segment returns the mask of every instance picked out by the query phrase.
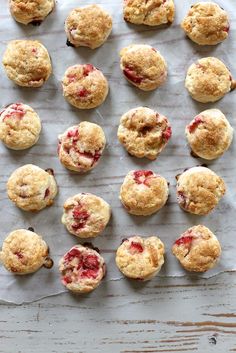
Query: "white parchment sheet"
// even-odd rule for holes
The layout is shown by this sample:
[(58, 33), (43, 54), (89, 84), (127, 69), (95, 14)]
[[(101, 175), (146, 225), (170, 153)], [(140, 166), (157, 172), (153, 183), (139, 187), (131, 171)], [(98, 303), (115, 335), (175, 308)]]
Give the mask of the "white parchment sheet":
[[(235, 181), (236, 161), (235, 141), (228, 152), (221, 158), (207, 164), (224, 179), (227, 185), (227, 193), (215, 211), (206, 217), (192, 216), (180, 210), (175, 197), (175, 176), (185, 168), (204, 163), (204, 161), (191, 157), (186, 142), (184, 132), (185, 126), (195, 115), (203, 110), (215, 107), (221, 109), (235, 129), (236, 92), (232, 92), (215, 104), (198, 104), (190, 98), (184, 87), (184, 81), (187, 68), (196, 59), (207, 56), (215, 56), (223, 60), (231, 70), (233, 76), (236, 77), (235, 53), (236, 49), (236, 6), (234, 0), (218, 0), (219, 4), (229, 12), (231, 19), (231, 28), (229, 38), (222, 44), (211, 47), (200, 47), (188, 40), (179, 25), (188, 9), (195, 2), (190, 0), (176, 0), (176, 16), (174, 24), (170, 27), (154, 28), (127, 24), (123, 21), (121, 0), (98, 0), (97, 2), (110, 12), (114, 21), (112, 34), (103, 46), (95, 50), (67, 47), (64, 29), (64, 21), (70, 10), (78, 6), (94, 3), (94, 0), (58, 0), (55, 11), (38, 27), (20, 25), (13, 20), (8, 11), (8, 0), (2, 0), (0, 16), (0, 57), (2, 58), (7, 42), (14, 39), (28, 38), (41, 40), (51, 55), (53, 66), (53, 74), (47, 83), (40, 89), (29, 89), (18, 87), (8, 80), (1, 64), (0, 73), (0, 105), (4, 106), (12, 102), (21, 101), (32, 106), (38, 113), (42, 121), (43, 127), (39, 142), (31, 149), (19, 152), (9, 150), (0, 143), (0, 239), (1, 243), (10, 231), (19, 228), (33, 227), (37, 233), (42, 234), (49, 245), (55, 264), (52, 270), (41, 269), (34, 274), (22, 277), (9, 274), (1, 265), (0, 270), (0, 300), (17, 303), (28, 302), (65, 291), (60, 281), (57, 265), (59, 258), (80, 240), (68, 233), (60, 221), (64, 201), (69, 197), (79, 192), (90, 192), (102, 197), (112, 205), (112, 219), (102, 235), (93, 240), (93, 244), (99, 248), (107, 263), (108, 274), (101, 285), (96, 291), (96, 295), (102, 299), (104, 287), (108, 293), (111, 280), (119, 280), (121, 284), (125, 281), (115, 265), (115, 251), (122, 238), (136, 234), (141, 235), (158, 235), (166, 245), (166, 257), (165, 264), (159, 276), (153, 279), (157, 285), (161, 283), (161, 276), (182, 276), (186, 274), (171, 253), (171, 246), (175, 239), (190, 226), (201, 223), (209, 227), (218, 237), (222, 245), (222, 257), (217, 267), (202, 276), (209, 277), (228, 270), (236, 270), (236, 185)], [(121, 115), (128, 110), (141, 105), (148, 106), (169, 117), (173, 130), (173, 136), (168, 145), (156, 161), (140, 160), (128, 155), (116, 138), (117, 128)], [(60, 165), (57, 155), (57, 136), (70, 126), (84, 120), (94, 122), (102, 126), (107, 138), (107, 147), (99, 165), (89, 173), (80, 175), (70, 172)], [(6, 191), (6, 183), (9, 176), (15, 169), (27, 163), (33, 163), (43, 168), (53, 168), (59, 187), (59, 193), (53, 206), (35, 214), (24, 212), (15, 207), (8, 199)], [(170, 183), (170, 198), (167, 205), (158, 213), (150, 217), (137, 217), (129, 215), (121, 205), (118, 197), (120, 185), (128, 171), (141, 168), (151, 169), (167, 178)], [(130, 85), (124, 78), (119, 67), (119, 52), (121, 48), (133, 43), (148, 43), (158, 49), (164, 56), (168, 64), (168, 78), (166, 84), (157, 90), (145, 93)], [(103, 71), (110, 84), (110, 93), (104, 104), (96, 110), (81, 111), (69, 105), (63, 98), (60, 81), (66, 68), (77, 63), (92, 63)]]

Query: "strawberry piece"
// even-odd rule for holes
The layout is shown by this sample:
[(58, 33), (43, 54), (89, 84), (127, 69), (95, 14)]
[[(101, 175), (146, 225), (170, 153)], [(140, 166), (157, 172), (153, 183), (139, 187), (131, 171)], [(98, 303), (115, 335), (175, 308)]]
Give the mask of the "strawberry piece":
[(164, 132), (162, 134), (163, 139), (166, 141), (167, 141), (171, 138), (172, 134), (172, 130), (170, 126), (168, 126)]
[(84, 76), (88, 76), (90, 72), (94, 71), (96, 68), (91, 64), (86, 64), (84, 65), (83, 66), (83, 74)]
[(92, 153), (88, 152), (79, 152), (80, 155), (86, 158), (92, 159), (93, 161), (92, 160), (92, 165), (93, 165), (98, 161), (101, 156), (101, 155), (102, 154), (97, 151), (96, 150), (94, 156)]
[(128, 80), (132, 81), (134, 83), (140, 84), (142, 82), (143, 78), (137, 75), (135, 71), (131, 68), (127, 66), (127, 67), (124, 68), (123, 72), (125, 76), (126, 76)]
[(97, 270), (89, 269), (85, 269), (87, 270), (83, 270), (80, 274), (80, 278), (84, 279), (87, 278), (91, 278), (96, 279), (97, 277), (98, 272)]
[(181, 191), (179, 191), (177, 196), (177, 200), (180, 205), (185, 208), (186, 208), (187, 205), (186, 198), (185, 194)]
[(13, 254), (17, 256), (19, 260), (23, 259), (24, 255), (23, 257), (23, 254), (19, 251), (18, 251)]
[(94, 269), (98, 270), (99, 268), (99, 264), (98, 257), (96, 255), (92, 255), (90, 254), (83, 257), (83, 268), (86, 269), (91, 269), (96, 270)]
[(73, 248), (65, 255), (64, 260), (67, 262), (69, 262), (75, 258), (75, 257), (79, 258), (81, 257), (81, 253), (77, 248)]
[(144, 251), (143, 247), (140, 243), (132, 241), (130, 247), (130, 251), (131, 249), (132, 253), (142, 253)]
[(184, 236), (176, 240), (175, 243), (178, 246), (183, 245), (187, 246), (191, 245), (193, 238), (194, 237), (190, 235), (188, 236)]
[(76, 74), (68, 74), (67, 77), (69, 81), (69, 83), (75, 82), (76, 80)]
[(230, 27), (229, 25), (222, 30), (226, 32), (229, 33)]
[(72, 225), (72, 227), (75, 231), (81, 229), (85, 227), (86, 222), (90, 216), (86, 210), (82, 210), (82, 208), (79, 204), (78, 206), (74, 207), (72, 214), (73, 214), (73, 217), (76, 223)]
[(68, 276), (64, 276), (62, 280), (62, 282), (64, 282), (66, 284), (72, 283), (72, 279), (69, 277)]
[(78, 141), (79, 137), (79, 133), (77, 128), (75, 129), (69, 130), (67, 134), (68, 139), (69, 138), (72, 138), (73, 143), (74, 142)]
[(144, 170), (139, 170), (134, 172), (134, 179), (137, 184), (144, 184), (148, 186), (147, 181), (147, 179), (151, 176), (153, 176), (153, 172), (152, 171)]
[(82, 98), (87, 97), (90, 93), (87, 89), (83, 88), (84, 89), (80, 89), (77, 94), (77, 95)]
[(195, 117), (195, 118), (192, 123), (188, 125), (188, 129), (190, 133), (193, 133), (200, 123), (203, 123), (203, 121), (201, 117), (199, 116)]
[[(14, 103), (16, 104), (12, 104), (8, 107), (10, 110), (9, 112), (3, 119), (4, 122), (7, 118), (13, 117), (19, 119), (21, 119), (25, 114), (25, 112), (23, 108), (21, 103)], [(4, 110), (0, 113), (2, 114), (5, 110)]]

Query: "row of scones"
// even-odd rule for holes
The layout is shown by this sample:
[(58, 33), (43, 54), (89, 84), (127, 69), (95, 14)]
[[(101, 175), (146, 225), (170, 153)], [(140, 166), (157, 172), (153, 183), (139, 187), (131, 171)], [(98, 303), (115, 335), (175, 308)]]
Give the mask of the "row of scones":
[[(147, 158), (151, 160), (155, 160), (167, 144), (172, 135), (172, 130), (168, 119), (163, 115), (147, 107), (138, 107), (130, 110), (121, 117), (117, 135), (120, 142), (130, 155), (140, 158)], [(99, 125), (84, 121), (76, 125), (70, 127), (63, 133), (58, 136), (58, 147), (57, 149), (60, 162), (68, 169), (80, 173), (84, 173), (94, 168), (99, 162), (106, 144), (106, 138), (103, 130)], [(198, 114), (185, 128), (185, 133), (188, 143), (193, 155), (208, 160), (213, 160), (223, 155), (229, 148), (233, 139), (233, 129), (226, 117), (219, 109), (208, 109)], [(15, 150), (23, 150), (31, 147), (38, 142), (41, 129), (41, 123), (38, 114), (28, 105), (21, 103), (15, 103), (7, 106), (0, 113), (0, 140), (9, 148)]]
[[(227, 190), (223, 179), (210, 169), (204, 166), (197, 166), (188, 169), (176, 176), (177, 182), (176, 190), (177, 200), (181, 208), (190, 213), (198, 215), (207, 215), (215, 208)], [(9, 199), (17, 206), (25, 211), (37, 212), (52, 204), (57, 192), (57, 184), (52, 169), (44, 170), (37, 166), (31, 164), (27, 164), (15, 170), (8, 179), (7, 186), (7, 191)], [(147, 216), (157, 212), (166, 204), (169, 193), (169, 185), (165, 178), (157, 174), (150, 170), (133, 170), (128, 173), (124, 180), (120, 190), (120, 199), (127, 212), (136, 215)], [(96, 236), (102, 232), (109, 220), (110, 216), (110, 208), (106, 202), (97, 196), (85, 193), (87, 194), (79, 194), (67, 200), (64, 205), (64, 214), (62, 220), (71, 233), (83, 238)]]
[[(32, 88), (42, 86), (48, 79), (52, 72), (52, 67), (50, 58), (47, 50), (41, 42), (33, 40), (13, 40), (8, 43), (6, 50), (3, 56), (3, 63), (7, 76), (18, 85)], [(167, 63), (161, 54), (154, 48), (149, 45), (143, 44), (134, 44), (122, 49), (120, 53), (120, 66), (125, 78), (133, 85), (144, 91), (148, 91), (156, 89), (166, 82), (167, 74)], [(222, 61), (214, 57), (208, 57), (200, 59), (189, 67), (185, 81), (185, 86), (194, 100), (204, 103), (214, 102), (219, 100), (236, 87), (236, 82), (233, 78), (229, 70)], [(62, 80), (63, 94), (66, 100), (78, 109), (89, 109), (94, 108), (102, 104), (105, 100), (107, 96), (109, 88), (107, 80), (101, 71), (91, 64), (78, 64), (67, 68)]]
[[(83, 7), (77, 7), (71, 11), (65, 21), (65, 31), (67, 36), (68, 44), (75, 47), (85, 46), (94, 49), (99, 47), (106, 41), (110, 34), (112, 29), (112, 17), (99, 5), (94, 4)], [(230, 28), (228, 13), (215, 2), (206, 2), (199, 2), (192, 5), (182, 22), (181, 27), (192, 41), (200, 45), (215, 45), (227, 39)], [(173, 0), (150, 0), (146, 1), (140, 0), (123, 0), (123, 16), (126, 21), (138, 25), (157, 26), (165, 24), (170, 24), (174, 21), (175, 13), (175, 6)], [(16, 21), (25, 25), (31, 24), (38, 25), (52, 12), (55, 5), (55, 0), (38, 0), (36, 4), (27, 0), (9, 0), (9, 6), (11, 14)]]
[[(43, 266), (50, 269), (53, 265), (53, 261), (49, 256), (49, 249), (47, 245), (40, 235), (36, 234), (32, 228), (27, 229), (19, 229), (11, 232), (4, 241), (0, 254), (0, 259), (7, 270), (15, 275), (23, 275), (35, 272)], [(84, 243), (86, 244), (73, 246), (59, 261), (59, 271), (61, 275), (61, 282), (66, 288), (76, 293), (86, 293), (92, 291), (99, 285), (106, 273), (106, 266), (104, 258), (99, 254), (99, 249), (95, 248), (89, 243)], [(163, 242), (156, 236), (152, 236), (143, 238), (139, 236), (134, 236), (123, 240), (116, 253), (116, 264), (120, 271), (127, 277), (134, 280), (146, 281), (152, 279), (160, 271), (164, 261), (165, 248)], [(174, 243), (172, 248), (172, 252), (186, 271), (201, 272), (205, 272), (215, 266), (221, 254), (221, 247), (219, 242), (215, 235), (206, 227), (202, 225), (197, 225), (184, 232)]]

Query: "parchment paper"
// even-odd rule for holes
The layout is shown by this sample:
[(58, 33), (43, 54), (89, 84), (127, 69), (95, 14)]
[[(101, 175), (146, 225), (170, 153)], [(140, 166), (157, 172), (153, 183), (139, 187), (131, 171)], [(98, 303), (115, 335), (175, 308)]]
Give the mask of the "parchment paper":
[[(109, 283), (113, 280), (125, 281), (115, 265), (115, 251), (122, 238), (136, 234), (143, 235), (158, 235), (166, 245), (166, 256), (165, 265), (159, 276), (152, 280), (161, 285), (161, 276), (182, 276), (186, 274), (171, 253), (171, 247), (174, 240), (190, 226), (201, 223), (209, 227), (218, 237), (222, 245), (222, 257), (217, 267), (202, 276), (209, 277), (224, 271), (236, 269), (235, 215), (236, 203), (235, 170), (235, 142), (223, 157), (207, 164), (224, 179), (227, 185), (227, 193), (215, 211), (205, 217), (192, 216), (180, 210), (175, 197), (175, 176), (185, 168), (205, 163), (190, 156), (184, 134), (185, 125), (198, 113), (206, 109), (215, 107), (220, 109), (225, 113), (233, 127), (235, 128), (236, 92), (231, 93), (215, 104), (198, 104), (191, 99), (184, 87), (185, 74), (189, 65), (197, 59), (206, 56), (215, 56), (223, 60), (231, 70), (233, 76), (236, 77), (235, 55), (236, 45), (236, 14), (234, 0), (217, 1), (230, 13), (231, 21), (230, 38), (218, 46), (208, 47), (201, 47), (194, 44), (186, 38), (179, 25), (193, 1), (176, 1), (176, 19), (171, 27), (154, 28), (130, 25), (123, 21), (122, 12), (122, 1), (96, 1), (112, 14), (114, 21), (112, 34), (103, 46), (95, 50), (84, 48), (75, 49), (66, 46), (66, 37), (64, 31), (64, 21), (69, 11), (77, 6), (94, 3), (94, 0), (58, 0), (55, 11), (38, 27), (20, 25), (13, 20), (8, 11), (8, 0), (3, 0), (0, 17), (0, 54), (1, 58), (9, 40), (26, 38), (39, 39), (48, 48), (53, 64), (53, 74), (47, 83), (40, 89), (28, 89), (18, 87), (8, 80), (1, 65), (0, 74), (0, 105), (4, 106), (12, 102), (21, 101), (32, 106), (41, 117), (43, 128), (39, 142), (31, 149), (20, 152), (11, 151), (0, 144), (0, 237), (1, 243), (10, 231), (19, 228), (32, 226), (48, 242), (55, 265), (52, 270), (41, 269), (35, 274), (22, 277), (9, 274), (1, 265), (0, 270), (0, 300), (17, 303), (34, 301), (46, 296), (57, 294), (66, 291), (60, 282), (57, 264), (60, 257), (73, 245), (80, 241), (69, 234), (61, 223), (62, 206), (66, 198), (80, 192), (90, 192), (102, 197), (112, 205), (112, 218), (104, 233), (92, 242), (99, 248), (107, 263), (108, 275), (95, 294), (102, 297), (103, 285), (109, 293)], [(128, 110), (141, 105), (152, 107), (168, 117), (173, 127), (173, 136), (168, 145), (156, 161), (140, 160), (128, 155), (118, 141), (116, 135), (120, 116)], [(60, 165), (57, 155), (57, 135), (70, 126), (84, 120), (100, 124), (105, 131), (108, 143), (103, 157), (99, 165), (91, 172), (81, 176), (70, 172)], [(16, 168), (28, 163), (33, 163), (43, 168), (53, 168), (59, 187), (59, 193), (53, 206), (38, 213), (34, 214), (21, 211), (8, 200), (6, 189), (6, 183), (9, 176)], [(135, 217), (128, 214), (121, 205), (118, 198), (120, 185), (128, 171), (137, 168), (151, 169), (165, 176), (170, 183), (170, 198), (167, 205), (158, 213), (150, 217)], [(169, 75), (166, 84), (159, 89), (148, 93), (143, 92), (128, 84), (121, 73), (119, 66), (119, 52), (121, 48), (132, 43), (148, 43), (158, 49), (167, 60)], [(110, 92), (106, 102), (97, 109), (89, 111), (80, 111), (67, 104), (63, 98), (60, 81), (66, 68), (72, 64), (89, 62), (100, 68), (109, 80)]]

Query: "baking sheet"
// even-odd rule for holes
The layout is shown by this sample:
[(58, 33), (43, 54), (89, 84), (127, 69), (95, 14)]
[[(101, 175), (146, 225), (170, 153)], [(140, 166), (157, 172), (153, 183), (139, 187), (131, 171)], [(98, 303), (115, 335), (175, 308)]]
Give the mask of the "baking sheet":
[[(94, 1), (58, 0), (55, 11), (38, 27), (24, 26), (15, 22), (8, 13), (8, 1), (4, 0), (0, 16), (0, 58), (9, 40), (28, 38), (41, 40), (48, 49), (53, 62), (53, 74), (47, 83), (40, 89), (30, 89), (18, 87), (8, 80), (1, 65), (0, 72), (1, 93), (0, 98), (0, 105), (4, 106), (12, 102), (21, 101), (32, 106), (38, 113), (42, 121), (43, 128), (38, 144), (31, 149), (19, 152), (9, 150), (0, 143), (0, 238), (1, 242), (10, 231), (19, 228), (34, 227), (35, 231), (43, 235), (49, 245), (55, 265), (51, 270), (41, 269), (35, 274), (22, 277), (11, 275), (1, 265), (0, 270), (1, 285), (0, 290), (0, 300), (16, 303), (31, 302), (46, 296), (54, 295), (66, 291), (60, 282), (57, 266), (58, 260), (68, 249), (80, 240), (69, 234), (61, 223), (62, 205), (67, 198), (79, 192), (90, 192), (102, 197), (112, 205), (112, 218), (104, 233), (92, 242), (99, 248), (107, 263), (108, 273), (102, 284), (92, 295), (102, 298), (104, 291), (112, 295), (109, 289), (109, 281), (120, 280), (121, 287), (126, 281), (115, 266), (115, 251), (123, 238), (136, 234), (141, 235), (158, 235), (166, 245), (166, 260), (163, 269), (153, 281), (161, 285), (161, 276), (181, 276), (186, 275), (170, 252), (174, 240), (189, 227), (201, 223), (209, 227), (218, 237), (222, 245), (223, 254), (217, 268), (198, 276), (209, 277), (222, 272), (236, 269), (235, 215), (236, 207), (235, 168), (235, 142), (223, 157), (207, 164), (224, 179), (227, 185), (227, 193), (215, 211), (206, 217), (193, 216), (182, 211), (177, 204), (175, 194), (175, 176), (185, 168), (205, 162), (190, 156), (184, 135), (185, 126), (195, 115), (203, 110), (214, 107), (222, 109), (235, 129), (236, 92), (230, 93), (222, 100), (214, 104), (200, 104), (192, 100), (184, 88), (185, 73), (189, 65), (197, 59), (206, 56), (215, 56), (223, 60), (231, 70), (233, 76), (236, 77), (235, 55), (236, 45), (236, 16), (234, 0), (217, 1), (231, 14), (231, 29), (229, 39), (215, 47), (200, 47), (187, 40), (179, 25), (183, 17), (194, 0), (176, 1), (176, 18), (173, 26), (158, 29), (142, 26), (136, 26), (125, 23), (122, 17), (122, 1), (113, 1), (105, 0), (97, 2), (110, 12), (114, 21), (112, 34), (103, 46), (95, 50), (84, 48), (75, 49), (66, 46), (66, 37), (64, 31), (64, 21), (69, 11), (77, 6), (94, 3)], [(116, 135), (120, 116), (128, 110), (141, 105), (152, 107), (168, 117), (173, 129), (173, 136), (168, 145), (156, 161), (140, 160), (128, 155), (118, 141)], [(100, 124), (105, 132), (108, 144), (100, 164), (89, 173), (80, 176), (70, 172), (61, 166), (57, 157), (57, 136), (70, 126), (85, 120)], [(53, 168), (59, 187), (59, 193), (53, 206), (35, 214), (21, 211), (9, 201), (6, 192), (6, 181), (14, 169), (28, 163), (33, 163), (43, 168)], [(128, 171), (141, 168), (151, 169), (167, 178), (170, 183), (170, 198), (167, 205), (158, 213), (150, 217), (137, 217), (129, 215), (121, 205), (118, 197), (120, 185)], [(167, 60), (169, 74), (166, 84), (159, 89), (152, 92), (143, 92), (133, 87), (123, 78), (119, 66), (119, 49), (133, 43), (143, 43), (152, 45), (160, 51)], [(86, 111), (77, 110), (65, 102), (62, 93), (60, 81), (66, 68), (77, 63), (91, 63), (102, 69), (110, 84), (110, 93), (104, 104), (97, 109)], [(134, 288), (130, 287), (131, 296)]]

